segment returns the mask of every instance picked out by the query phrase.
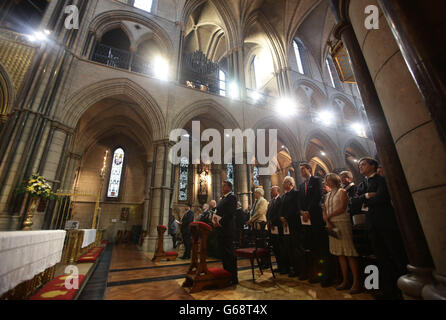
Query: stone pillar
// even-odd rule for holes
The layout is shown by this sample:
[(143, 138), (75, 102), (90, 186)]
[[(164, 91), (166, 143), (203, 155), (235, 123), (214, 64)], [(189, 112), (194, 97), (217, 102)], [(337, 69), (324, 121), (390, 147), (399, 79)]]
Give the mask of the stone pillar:
[(248, 165), (244, 164), (240, 164), (242, 165), (235, 165), (236, 170), (235, 171), (235, 181), (237, 186), (236, 193), (238, 199), (241, 203), (244, 210), (249, 206), (249, 187), (248, 174), (247, 169), (248, 171)]
[[(170, 185), (171, 172), (172, 167), (168, 160), (168, 153), (170, 146), (170, 142), (167, 140), (162, 140), (154, 142), (154, 152), (151, 179), (151, 198), (150, 213), (148, 216), (148, 232), (143, 244), (143, 250), (151, 252), (155, 250), (157, 238), (157, 226), (161, 224), (167, 226), (169, 217), (170, 195), (171, 190)], [(170, 235), (166, 234), (164, 240), (167, 250), (171, 245), (168, 240)]]
[(261, 176), (263, 187), (265, 192), (265, 196), (264, 196), (266, 200), (271, 201), (271, 191), (272, 185), (271, 176), (269, 175), (263, 175), (265, 176)]
[(218, 201), (221, 196), (221, 191), (222, 183), (221, 179), (222, 171), (222, 165), (220, 165), (214, 164), (211, 170), (213, 178), (213, 199), (217, 201), (218, 203)]
[(397, 41), (399, 48), (428, 109), (439, 135), (446, 147), (446, 78), (443, 73), (445, 65), (444, 54), (446, 47), (443, 30), (439, 30), (446, 21), (446, 17), (444, 13), (446, 10), (446, 3), (443, 1), (436, 1), (427, 5), (422, 1), (388, 1), (378, 0), (385, 17)]
[[(446, 204), (443, 195), (445, 187), (431, 188), (428, 183), (435, 178), (435, 184), (439, 183), (438, 178), (444, 182), (446, 157), (444, 149), (436, 147), (441, 143), (433, 127), (426, 109), (406, 66), (387, 24), (381, 22), (379, 30), (366, 30), (364, 26), (364, 11), (366, 6), (377, 1), (350, 1), (347, 9), (345, 1), (331, 0), (332, 7), (339, 21), (335, 31), (336, 36), (341, 39), (349, 52), (353, 70), (364, 105), (369, 119), (376, 144), (378, 154), (386, 171), (392, 173), (387, 182), (399, 225), (410, 263), (409, 274), (399, 279), (399, 285), (406, 297), (421, 298), (421, 289), (430, 281), (426, 271), (434, 265), (420, 223), (429, 225), (429, 231), (425, 233), (429, 240), (429, 233), (437, 240), (429, 244), (435, 257), (435, 251), (444, 252), (444, 241), (439, 241), (438, 237), (444, 235), (445, 221), (440, 219), (440, 213)], [(424, 173), (436, 171), (435, 177)], [(444, 254), (440, 254), (439, 261), (444, 261)], [(428, 198), (431, 205), (427, 206)], [(423, 217), (428, 221), (423, 223)]]
[[(421, 2), (412, 2), (408, 1), (398, 2), (378, 1), (390, 28), (396, 40), (402, 56), (407, 65), (426, 106), (430, 119), (426, 127), (430, 128), (424, 132), (437, 137), (431, 143), (443, 143), (443, 153), (445, 152), (446, 142), (446, 78), (443, 73), (445, 64), (444, 55), (445, 46), (443, 33), (438, 29), (446, 20), (444, 14), (446, 7), (445, 1), (437, 1), (428, 6)], [(425, 287), (422, 292), (423, 299), (446, 299), (446, 259), (444, 255), (446, 247), (446, 239), (444, 232), (446, 224), (440, 212), (443, 208), (439, 202), (434, 208), (434, 214), (428, 214), (431, 197), (439, 199), (445, 190), (446, 170), (443, 162), (443, 175), (438, 176), (442, 181), (437, 180), (436, 184), (432, 181), (422, 186), (423, 190), (420, 195), (418, 191), (415, 197), (416, 204), (420, 203), (426, 216), (420, 217), (424, 228), (431, 234), (426, 234), (437, 269), (433, 274), (435, 283)], [(441, 160), (429, 156), (428, 162)], [(419, 185), (427, 183), (419, 181), (413, 181)], [(440, 219), (444, 221), (442, 225), (438, 225)], [(434, 139), (429, 136), (427, 140)], [(412, 137), (412, 143), (416, 142)], [(428, 148), (432, 148), (432, 144)]]
[(301, 174), (300, 169), (300, 163), (306, 161), (301, 161), (299, 162), (292, 162), (292, 165), (294, 169), (295, 177), (294, 176), (296, 183), (297, 187), (302, 183), (304, 182), (304, 179)]
[(148, 229), (149, 231), (149, 224), (150, 204), (151, 192), (152, 172), (153, 164), (152, 162), (148, 162), (146, 166), (146, 181), (145, 196), (143, 210), (143, 215), (142, 230), (147, 232)]

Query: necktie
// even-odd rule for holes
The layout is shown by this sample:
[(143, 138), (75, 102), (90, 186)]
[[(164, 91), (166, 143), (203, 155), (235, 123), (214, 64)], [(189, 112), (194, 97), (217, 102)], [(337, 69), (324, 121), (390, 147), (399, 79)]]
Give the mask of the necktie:
[(308, 183), (309, 182), (308, 179), (305, 183), (305, 195), (307, 195)]

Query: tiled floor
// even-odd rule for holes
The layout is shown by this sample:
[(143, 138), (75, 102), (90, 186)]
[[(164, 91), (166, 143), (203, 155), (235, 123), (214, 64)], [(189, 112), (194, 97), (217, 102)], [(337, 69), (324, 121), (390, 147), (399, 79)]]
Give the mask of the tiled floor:
[[(273, 279), (271, 272), (266, 270), (262, 277), (257, 267), (256, 272), (256, 281), (253, 283), (249, 260), (238, 260), (239, 274), (239, 285), (219, 290), (207, 290), (193, 294), (189, 294), (187, 289), (181, 287), (188, 267), (188, 262), (180, 259), (172, 262), (161, 262), (156, 264), (151, 261), (152, 254), (143, 253), (133, 245), (114, 246), (105, 298), (107, 300), (373, 300), (371, 296), (365, 293), (352, 296), (346, 291), (337, 291), (334, 287), (322, 288), (317, 284), (310, 284), (306, 281), (302, 281), (282, 275), (276, 275), (277, 279)], [(209, 266), (218, 267), (222, 263), (210, 258)]]

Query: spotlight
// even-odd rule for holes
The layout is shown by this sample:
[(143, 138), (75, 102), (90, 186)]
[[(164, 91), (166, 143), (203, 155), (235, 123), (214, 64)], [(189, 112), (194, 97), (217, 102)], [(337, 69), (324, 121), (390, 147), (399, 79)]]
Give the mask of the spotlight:
[(34, 33), (35, 38), (42, 41), (46, 40), (47, 38), (46, 34), (40, 31), (38, 31)]
[(276, 104), (276, 108), (280, 115), (285, 116), (289, 116), (296, 115), (297, 113), (297, 106), (294, 100), (290, 98), (282, 98), (278, 100)]
[(36, 41), (36, 37), (32, 35), (28, 35), (27, 37), (29, 41), (34, 42)]
[(46, 35), (50, 35), (51, 33), (51, 31), (47, 29), (45, 29), (44, 32)]
[(321, 155), (324, 156), (326, 156), (326, 153), (323, 151), (321, 151)]
[(236, 82), (231, 82), (229, 86), (229, 93), (231, 98), (234, 99), (239, 99), (240, 94), (239, 92), (239, 88)]
[(318, 120), (322, 122), (323, 124), (328, 126), (333, 123), (334, 119), (334, 115), (332, 112), (328, 111), (321, 111), (318, 116)]
[(155, 77), (161, 80), (166, 81), (168, 80), (169, 69), (169, 65), (167, 61), (163, 58), (159, 56), (157, 56), (154, 61), (154, 73)]
[(256, 91), (252, 91), (251, 93), (251, 97), (254, 103), (255, 103), (260, 100), (261, 96), (261, 94), (260, 93)]
[(363, 135), (364, 131), (364, 128), (362, 124), (360, 123), (356, 123), (351, 126), (352, 130), (356, 132), (359, 136)]

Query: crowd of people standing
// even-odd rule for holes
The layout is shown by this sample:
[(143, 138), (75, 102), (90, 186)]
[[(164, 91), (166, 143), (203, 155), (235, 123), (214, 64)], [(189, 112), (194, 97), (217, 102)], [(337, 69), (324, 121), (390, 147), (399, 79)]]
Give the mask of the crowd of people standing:
[[(350, 294), (356, 294), (364, 291), (362, 280), (363, 271), (360, 270), (359, 256), (352, 232), (354, 224), (363, 224), (367, 238), (370, 242), (379, 272), (379, 292), (374, 295), (380, 299), (393, 299), (401, 297), (397, 285), (398, 278), (406, 273), (407, 258), (384, 177), (377, 161), (371, 158), (364, 158), (359, 161), (359, 169), (365, 180), (356, 186), (351, 172), (345, 171), (338, 174), (330, 173), (324, 179), (313, 175), (311, 166), (307, 163), (300, 163), (300, 173), (305, 181), (297, 186), (293, 177), (286, 176), (281, 186), (272, 186), (271, 191), (271, 202), (265, 200), (263, 188), (256, 188), (254, 194), (255, 200), (251, 208), (244, 212), (232, 189), (232, 184), (229, 180), (223, 183), (223, 197), (217, 202), (213, 200), (208, 204), (203, 205), (203, 211), (196, 219), (214, 227), (214, 236), (224, 268), (233, 274), (233, 283), (238, 283), (236, 259), (234, 255), (234, 240), (240, 237), (240, 229), (259, 226), (258, 222), (265, 222), (269, 231), (270, 239), (278, 267), (275, 271), (290, 277), (297, 277), (302, 281), (307, 280), (311, 283), (319, 283), (323, 287), (335, 285), (337, 290), (349, 290)], [(183, 259), (190, 258), (191, 245), (189, 225), (195, 219), (189, 203), (180, 224), (185, 250)], [(337, 267), (341, 270), (342, 280), (335, 283)]]

